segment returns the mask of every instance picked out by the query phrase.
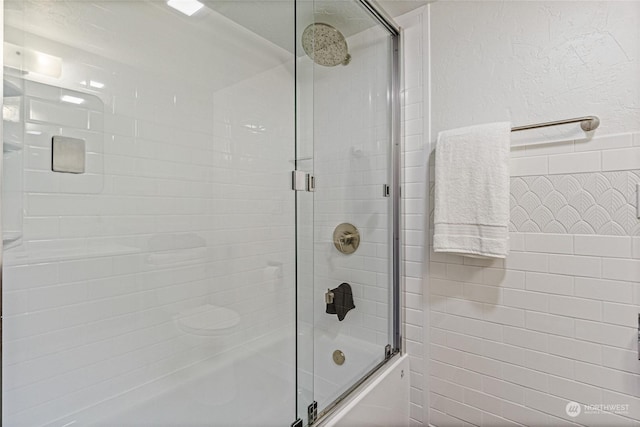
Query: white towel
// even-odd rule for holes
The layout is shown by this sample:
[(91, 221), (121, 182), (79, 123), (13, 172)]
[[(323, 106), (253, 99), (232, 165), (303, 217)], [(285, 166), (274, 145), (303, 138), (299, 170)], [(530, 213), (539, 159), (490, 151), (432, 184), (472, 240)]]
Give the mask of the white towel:
[(433, 247), (435, 252), (452, 252), (474, 256), (504, 258), (508, 253), (509, 189), (510, 122), (500, 122), (439, 132), (436, 149), (435, 178), (435, 207), (434, 216), (435, 230)]

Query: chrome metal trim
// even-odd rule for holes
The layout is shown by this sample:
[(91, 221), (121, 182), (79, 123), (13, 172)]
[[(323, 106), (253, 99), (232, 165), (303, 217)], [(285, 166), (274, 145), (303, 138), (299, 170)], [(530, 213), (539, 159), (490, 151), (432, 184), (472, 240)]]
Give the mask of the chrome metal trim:
[(343, 365), (346, 359), (346, 358), (344, 354), (341, 350), (338, 349), (333, 352), (332, 357), (333, 360), (335, 364), (339, 366)]
[(51, 139), (51, 171), (61, 173), (84, 174), (86, 169), (86, 141), (83, 139), (70, 137), (59, 135), (54, 135)]
[[(0, 244), (0, 391), (3, 383), (3, 349), (2, 345), (3, 339), (3, 311), (2, 307), (3, 301), (3, 283), (2, 279), (3, 273), (3, 244)], [(4, 46), (4, 0), (0, 0), (0, 42), (0, 46)], [(2, 189), (3, 163), (3, 148), (0, 152), (0, 189)], [(2, 425), (3, 417), (3, 400), (5, 399), (0, 398), (0, 426)], [(2, 141), (4, 141), (4, 134), (3, 123), (0, 123), (0, 135), (2, 135)], [(2, 97), (2, 105), (4, 105), (4, 84), (3, 83), (3, 88), (0, 89)], [(2, 192), (0, 192), (0, 215), (2, 211)], [(0, 237), (3, 232), (2, 227), (1, 214), (0, 217)], [(4, 67), (2, 67), (0, 74), (4, 82)]]
[(372, 1), (368, 0), (358, 0), (361, 5), (390, 32), (394, 36), (400, 35), (400, 27), (384, 12)]
[(333, 242), (336, 249), (343, 254), (353, 254), (358, 249), (361, 239), (359, 230), (352, 224), (348, 223), (341, 223), (334, 229), (333, 236)]
[(318, 404), (315, 400), (308, 406), (307, 411), (308, 421), (308, 425), (311, 425), (315, 423), (318, 418)]
[(401, 81), (400, 54), (401, 32), (400, 27), (374, 4), (373, 0), (357, 0), (363, 7), (390, 32), (392, 39), (391, 66), (391, 82), (390, 105), (391, 111), (392, 175), (391, 183), (392, 203), (392, 295), (393, 302), (392, 323), (392, 343), (394, 350), (402, 350), (401, 317), (400, 297), (401, 293), (400, 236), (400, 228), (401, 176), (401, 106), (400, 97)]
[[(294, 413), (299, 416), (299, 402), (298, 386), (300, 379), (299, 371), (300, 367), (299, 356), (299, 347), (300, 343), (299, 338), (299, 313), (300, 309), (299, 304), (299, 261), (298, 257), (299, 251), (299, 231), (298, 218), (299, 202), (298, 193), (295, 191), (293, 209), (294, 219), (294, 241), (293, 239), (294, 251), (293, 257), (294, 265), (294, 311), (293, 315), (294, 333), (294, 377), (295, 381), (294, 386)], [(298, 168), (299, 163), (298, 158), (298, 97), (298, 63), (297, 58), (298, 44), (294, 42), (293, 63), (293, 137), (294, 168)], [(293, 0), (293, 33), (294, 39), (297, 39), (298, 29), (298, 1)], [(303, 421), (298, 417), (292, 427), (303, 427)]]
[(307, 191), (308, 181), (308, 174), (302, 171), (294, 170), (292, 173), (292, 190), (297, 191)]
[(363, 7), (390, 32), (392, 39), (391, 66), (391, 82), (390, 104), (392, 119), (391, 125), (392, 161), (392, 180), (391, 184), (392, 200), (392, 295), (394, 306), (392, 317), (392, 344), (394, 349), (401, 350), (402, 346), (400, 297), (401, 293), (400, 236), (400, 228), (401, 176), (401, 110), (400, 95), (401, 83), (400, 52), (401, 34), (400, 27), (374, 4), (372, 0), (357, 0)]
[(325, 303), (328, 304), (333, 304), (334, 302), (335, 294), (328, 288), (326, 293), (325, 294)]
[(316, 184), (315, 183), (315, 176), (310, 174), (307, 174), (307, 180), (306, 191), (310, 192), (314, 192)]
[(515, 127), (511, 128), (511, 132), (514, 132), (547, 127), (568, 124), (575, 123), (579, 123), (583, 131), (587, 132), (596, 130), (600, 126), (600, 121), (599, 117), (595, 116), (585, 116), (582, 117), (560, 120), (540, 123), (520, 126)]
[(400, 69), (400, 32), (393, 34), (392, 41), (392, 68), (391, 99), (390, 99), (392, 118), (391, 140), (392, 144), (392, 233), (393, 290), (392, 294), (394, 309), (392, 314), (393, 318), (393, 347), (398, 351), (402, 349), (401, 319), (401, 308), (400, 304), (401, 288), (400, 238), (401, 234), (400, 226), (401, 212), (400, 208), (401, 202), (401, 112), (400, 90), (401, 88)]

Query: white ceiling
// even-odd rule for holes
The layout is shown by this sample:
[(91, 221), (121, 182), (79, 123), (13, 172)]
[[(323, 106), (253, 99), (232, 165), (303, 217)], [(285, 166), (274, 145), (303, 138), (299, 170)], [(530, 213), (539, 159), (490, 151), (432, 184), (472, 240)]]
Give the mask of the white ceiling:
[[(205, 4), (211, 9), (216, 11), (242, 26), (290, 52), (294, 51), (294, 45), (292, 37), (293, 25), (295, 20), (298, 34), (308, 25), (314, 22), (322, 22), (334, 26), (347, 37), (360, 32), (375, 25), (376, 21), (372, 18), (356, 0), (296, 0), (295, 9), (293, 0), (204, 0)], [(374, 2), (388, 15), (393, 18), (425, 5), (436, 0), (379, 0)]]
[(389, 16), (393, 17), (397, 17), (406, 13), (407, 13), (428, 3), (434, 2), (436, 0), (377, 0), (376, 2)]
[[(74, 0), (42, 1), (7, 0), (5, 4), (5, 36), (8, 41), (19, 45), (26, 43), (34, 49), (61, 57), (67, 65), (71, 62), (93, 63), (97, 57), (108, 58), (123, 64), (191, 78), (196, 74), (209, 76), (207, 80), (221, 87), (289, 61), (299, 38), (294, 36), (294, 30), (300, 35), (306, 26), (314, 22), (323, 22), (334, 26), (348, 37), (378, 24), (356, 0), (292, 0), (201, 0), (208, 6), (192, 17), (187, 17), (168, 7), (164, 0), (129, 1), (113, 0)], [(390, 16), (398, 16), (427, 3), (427, 0), (377, 0)]]
[[(229, 19), (206, 8), (190, 18), (167, 6), (164, 0), (135, 1), (87, 0), (32, 1), (10, 0), (5, 2), (5, 41), (62, 58), (66, 69), (92, 63), (94, 67), (113, 67), (101, 59), (107, 59), (129, 67), (191, 80), (196, 76), (206, 76), (206, 81), (214, 88), (227, 86), (291, 60), (290, 53)], [(276, 34), (284, 32), (288, 24), (277, 15), (270, 19)]]

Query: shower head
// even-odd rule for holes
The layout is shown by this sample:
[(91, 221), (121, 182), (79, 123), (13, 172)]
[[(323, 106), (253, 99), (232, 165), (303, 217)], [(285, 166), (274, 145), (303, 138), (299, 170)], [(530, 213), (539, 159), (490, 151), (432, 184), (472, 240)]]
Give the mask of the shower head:
[(332, 67), (340, 64), (347, 65), (350, 61), (351, 57), (348, 52), (348, 48), (346, 40), (342, 33), (335, 28), (327, 24), (321, 23), (313, 23), (306, 27), (302, 35), (302, 45), (305, 52), (315, 63), (323, 66)]

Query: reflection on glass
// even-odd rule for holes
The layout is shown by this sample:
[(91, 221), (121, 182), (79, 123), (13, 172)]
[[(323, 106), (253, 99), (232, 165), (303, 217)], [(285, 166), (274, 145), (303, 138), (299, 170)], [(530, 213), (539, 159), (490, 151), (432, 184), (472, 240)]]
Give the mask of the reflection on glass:
[[(168, 5), (163, 2), (62, 1), (50, 2), (5, 1), (5, 78), (18, 88), (13, 102), (5, 102), (5, 158), (2, 205), (13, 209), (2, 217), (4, 228), (19, 236), (4, 245), (3, 312), (3, 423), (7, 425), (220, 425), (290, 425), (295, 418), (295, 255), (294, 194), (286, 184), (294, 154), (294, 109), (293, 54), (217, 11), (214, 3), (171, 0)], [(51, 140), (54, 135), (86, 141), (86, 167), (83, 174), (56, 173), (51, 170)], [(293, 1), (269, 9), (268, 2), (252, 2), (256, 13), (270, 13), (273, 34), (282, 32), (291, 40)], [(193, 6), (188, 19), (168, 6)]]

